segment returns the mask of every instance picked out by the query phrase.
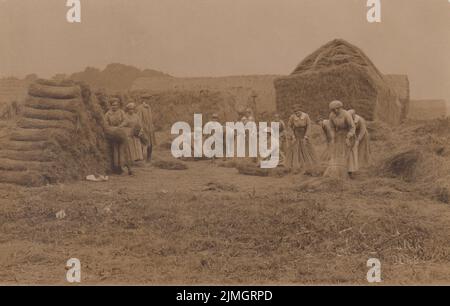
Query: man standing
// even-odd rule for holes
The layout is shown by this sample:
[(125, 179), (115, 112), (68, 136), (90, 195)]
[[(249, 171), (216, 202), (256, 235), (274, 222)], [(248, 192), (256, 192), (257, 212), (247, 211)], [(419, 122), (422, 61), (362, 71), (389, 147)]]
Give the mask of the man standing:
[(152, 95), (144, 95), (140, 97), (142, 102), (137, 109), (137, 113), (142, 123), (143, 130), (145, 135), (145, 142), (146, 142), (143, 146), (143, 153), (146, 158), (147, 162), (150, 162), (151, 160), (153, 148), (156, 144), (155, 130), (154, 128), (152, 112), (150, 102)]

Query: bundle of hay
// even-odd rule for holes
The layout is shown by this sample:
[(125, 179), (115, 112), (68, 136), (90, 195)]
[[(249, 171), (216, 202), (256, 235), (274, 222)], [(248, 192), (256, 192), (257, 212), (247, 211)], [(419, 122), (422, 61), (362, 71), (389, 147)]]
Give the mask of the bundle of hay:
[(246, 164), (242, 163), (237, 165), (237, 169), (239, 173), (240, 174), (244, 175), (257, 176), (265, 177), (269, 176), (269, 170), (267, 169), (262, 169), (258, 167), (255, 165), (250, 164)]
[(418, 150), (410, 150), (393, 155), (384, 162), (384, 166), (382, 170), (384, 173), (391, 177), (397, 177), (409, 182), (414, 181), (420, 176), (420, 171), (422, 167), (424, 160), (424, 154)]
[(105, 127), (105, 134), (107, 139), (118, 143), (125, 143), (127, 140), (127, 135), (125, 131), (125, 129), (118, 127), (111, 127), (107, 126), (109, 127)]
[(36, 186), (76, 179), (80, 179), (91, 173), (105, 173), (108, 168), (108, 148), (104, 133), (104, 125), (102, 113), (90, 94), (90, 89), (86, 86), (69, 81), (59, 81), (38, 80), (30, 85), (28, 95), (21, 108), (21, 113), (15, 121), (15, 125), (8, 138), (0, 140), (0, 182), (31, 186)]
[(345, 180), (340, 179), (336, 178), (330, 178), (324, 177), (326, 178), (310, 178), (305, 180), (300, 183), (296, 189), (296, 191), (301, 192), (310, 192), (314, 193), (317, 192), (329, 192), (331, 193), (336, 192), (340, 192), (344, 191), (345, 185)]
[(186, 164), (177, 160), (169, 160), (163, 159), (159, 159), (152, 162), (152, 164), (154, 167), (166, 170), (187, 170), (188, 168)]
[(282, 177), (288, 175), (290, 172), (290, 170), (286, 168), (280, 167), (272, 169), (263, 169), (255, 163), (245, 162), (241, 162), (243, 163), (237, 163), (236, 167), (239, 173), (239, 174), (252, 176), (269, 177)]
[(381, 164), (377, 167), (380, 175), (395, 178), (399, 178), (408, 182), (426, 184), (424, 185), (434, 184), (443, 177), (450, 175), (450, 165), (447, 159), (434, 152), (432, 147), (428, 145), (415, 145), (413, 146), (407, 146), (391, 154), (387, 157), (381, 160)]
[(365, 118), (370, 121), (377, 119), (393, 124), (399, 124), (401, 120), (402, 107), (398, 95), (392, 87), (385, 81), (384, 77), (367, 56), (358, 48), (343, 40), (335, 40), (325, 45), (303, 60), (290, 76), (280, 78), (275, 81), (277, 109), (286, 119), (291, 113), (295, 104), (301, 104), (304, 111), (309, 113), (312, 118), (323, 117), (329, 117), (329, 103), (334, 100), (341, 100), (347, 109), (354, 109)]

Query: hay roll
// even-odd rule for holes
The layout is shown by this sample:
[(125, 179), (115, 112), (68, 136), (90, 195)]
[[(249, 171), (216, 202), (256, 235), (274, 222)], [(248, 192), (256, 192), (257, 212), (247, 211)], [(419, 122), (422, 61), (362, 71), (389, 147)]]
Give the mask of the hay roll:
[(29, 95), (35, 97), (51, 98), (58, 99), (72, 99), (76, 98), (81, 97), (81, 89), (77, 86), (70, 87), (54, 86), (43, 85), (38, 83), (34, 83), (29, 86), (28, 93)]
[(34, 82), (40, 85), (42, 85), (54, 87), (72, 87), (76, 86), (76, 83), (72, 80), (54, 80), (42, 79), (38, 79)]
[(49, 162), (53, 160), (52, 156), (51, 156), (40, 150), (34, 151), (24, 151), (4, 150), (0, 150), (0, 158), (8, 159), (12, 160), (21, 161), (28, 161), (45, 162)]
[(71, 112), (63, 110), (44, 110), (36, 109), (28, 107), (24, 107), (22, 111), (22, 115), (26, 118), (34, 119), (49, 120), (68, 120), (75, 123), (77, 120), (77, 115)]
[(241, 164), (237, 167), (239, 174), (253, 176), (258, 176), (265, 177), (269, 176), (269, 172), (268, 169), (262, 169), (258, 167), (255, 165), (243, 164)]
[(59, 137), (65, 137), (65, 134), (68, 134), (59, 129), (19, 129), (11, 133), (10, 140), (13, 141), (23, 141), (28, 142), (43, 141), (47, 141), (52, 140)]
[(17, 121), (17, 126), (26, 129), (45, 129), (49, 128), (62, 129), (70, 131), (72, 131), (75, 129), (75, 125), (70, 121), (66, 120), (46, 120), (34, 119), (26, 118), (22, 118)]
[(30, 187), (37, 187), (45, 185), (49, 182), (42, 174), (41, 176), (38, 172), (32, 171), (0, 171), (0, 183), (14, 184), (19, 185)]
[(54, 163), (50, 162), (45, 162), (25, 161), (21, 161), (8, 159), (4, 158), (0, 158), (0, 170), (7, 171), (26, 171), (30, 170), (39, 171), (44, 171), (54, 165)]
[(157, 160), (152, 163), (152, 164), (154, 167), (166, 170), (187, 170), (188, 168), (186, 164), (178, 161), (176, 160)]
[(32, 97), (28, 97), (23, 105), (24, 105), (30, 108), (42, 110), (62, 110), (75, 113), (80, 104), (80, 99), (70, 99), (66, 100), (58, 99), (44, 98)]
[(4, 143), (2, 147), (3, 148), (8, 150), (25, 151), (42, 150), (49, 146), (49, 143), (44, 141), (9, 141), (5, 143)]
[(126, 130), (122, 129), (124, 128), (114, 127), (106, 127), (105, 130), (105, 134), (108, 140), (119, 143), (125, 143), (127, 140), (127, 135)]
[(44, 132), (46, 131), (40, 130), (17, 130), (12, 133), (10, 137), (10, 140), (15, 141), (24, 141), (28, 142), (41, 141), (47, 141), (50, 139), (48, 134)]

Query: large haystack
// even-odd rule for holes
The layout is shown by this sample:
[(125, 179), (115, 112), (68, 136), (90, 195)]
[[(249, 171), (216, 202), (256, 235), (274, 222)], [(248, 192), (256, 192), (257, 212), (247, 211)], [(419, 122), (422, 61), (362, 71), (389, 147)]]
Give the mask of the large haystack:
[(102, 115), (98, 107), (91, 98), (90, 91), (88, 87), (69, 82), (59, 82), (39, 80), (29, 86), (28, 94), (21, 108), (21, 112), (14, 122), (6, 138), (0, 139), (0, 182), (31, 186), (39, 186), (51, 183), (56, 183), (74, 179), (79, 179), (90, 173), (105, 172), (108, 166), (107, 144), (104, 137)]
[(319, 117), (327, 117), (329, 113), (328, 106), (331, 101), (337, 99), (342, 101), (347, 109), (352, 108), (369, 120), (378, 119), (393, 124), (398, 124), (401, 119), (401, 105), (397, 94), (393, 88), (385, 81), (384, 77), (367, 56), (358, 48), (343, 40), (333, 40), (305, 58), (290, 76), (280, 78), (275, 81), (277, 108), (286, 118), (292, 111), (292, 106), (296, 104), (302, 105), (304, 110), (310, 114), (313, 119)]

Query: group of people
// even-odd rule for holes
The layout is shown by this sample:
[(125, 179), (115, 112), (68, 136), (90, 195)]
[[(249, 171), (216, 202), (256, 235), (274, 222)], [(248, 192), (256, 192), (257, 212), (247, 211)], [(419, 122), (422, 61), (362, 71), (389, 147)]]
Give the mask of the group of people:
[[(370, 138), (365, 119), (354, 110), (345, 110), (342, 101), (332, 101), (329, 106), (330, 114), (328, 119), (320, 119), (315, 122), (320, 126), (326, 141), (326, 148), (322, 154), (317, 155), (314, 145), (310, 140), (312, 121), (307, 113), (303, 112), (300, 105), (294, 106), (293, 112), (286, 125), (279, 114), (275, 114), (272, 121), (279, 123), (280, 140), (279, 142), (280, 164), (297, 174), (302, 171), (313, 174), (324, 164), (326, 169), (323, 176), (342, 178), (353, 178), (358, 169), (370, 165)], [(252, 109), (247, 109), (244, 115), (240, 120), (244, 124), (256, 121)], [(213, 114), (212, 121), (219, 121), (218, 114)], [(271, 128), (267, 128), (270, 134)]]
[(355, 110), (345, 110), (342, 102), (338, 101), (334, 101), (329, 104), (330, 112), (329, 119), (319, 119), (317, 122), (321, 127), (327, 143), (325, 151), (318, 157), (312, 143), (309, 138), (311, 132), (312, 122), (308, 114), (302, 111), (300, 106), (295, 106), (293, 114), (290, 116), (287, 126), (278, 116), (274, 119), (280, 123), (280, 143), (281, 153), (284, 160), (284, 166), (295, 171), (310, 171), (317, 168), (320, 163), (326, 163), (327, 167), (324, 173), (325, 176), (342, 178), (347, 177), (353, 177), (356, 172), (362, 167), (367, 166), (370, 162), (370, 139), (366, 121), (363, 117), (357, 114)]
[(131, 168), (134, 163), (144, 161), (151, 162), (153, 148), (155, 144), (155, 132), (153, 122), (152, 111), (149, 102), (150, 96), (142, 96), (142, 103), (137, 106), (135, 103), (128, 103), (123, 111), (121, 107), (121, 98), (118, 96), (109, 98), (110, 108), (105, 115), (105, 122), (107, 127), (111, 128), (120, 129), (126, 136), (121, 139), (111, 140), (112, 164), (112, 168), (113, 172), (120, 174), (127, 171), (131, 176), (132, 172)]
[[(277, 113), (273, 120), (279, 123), (280, 131), (280, 160), (283, 166), (296, 172), (303, 171), (308, 172), (318, 168), (321, 163), (327, 164), (324, 176), (341, 178), (352, 177), (362, 167), (367, 166), (370, 162), (370, 138), (365, 119), (353, 110), (345, 110), (342, 102), (334, 101), (329, 104), (330, 114), (328, 119), (322, 119), (316, 120), (322, 130), (326, 140), (326, 149), (319, 157), (310, 139), (312, 123), (309, 115), (302, 110), (300, 105), (295, 106), (292, 114), (286, 124)], [(149, 100), (151, 96), (141, 96), (141, 102), (138, 106), (134, 103), (128, 103), (123, 111), (121, 107), (121, 97), (114, 97), (110, 98), (110, 108), (105, 115), (105, 122), (108, 127), (122, 129), (125, 133), (126, 141), (111, 141), (112, 167), (114, 172), (119, 173), (126, 171), (130, 174), (132, 173), (131, 167), (135, 162), (144, 161), (151, 161), (152, 151), (155, 144), (155, 132)], [(251, 121), (256, 121), (252, 109), (247, 109), (245, 116), (240, 119), (244, 124)], [(213, 114), (213, 121), (219, 121), (218, 114)]]

